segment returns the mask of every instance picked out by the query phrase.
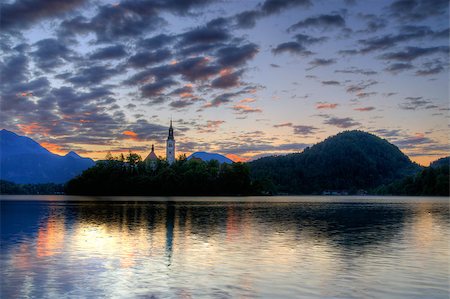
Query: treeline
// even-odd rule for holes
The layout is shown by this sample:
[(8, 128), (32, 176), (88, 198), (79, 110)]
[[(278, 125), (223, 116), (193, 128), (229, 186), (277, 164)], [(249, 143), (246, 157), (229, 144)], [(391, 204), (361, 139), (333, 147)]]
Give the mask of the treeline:
[(420, 166), (412, 162), (395, 146), (383, 139), (369, 133), (358, 131), (347, 131), (328, 138), (324, 141), (306, 149), (301, 153), (296, 153), (283, 156), (273, 156), (263, 158), (250, 162), (252, 178), (265, 182), (265, 186), (270, 193), (305, 194), (320, 194), (328, 190), (345, 191), (350, 194), (357, 193), (363, 190), (368, 191), (383, 184), (388, 184), (396, 180), (420, 171)]
[(18, 184), (4, 180), (0, 180), (0, 194), (13, 194), (36, 195), (42, 195), (63, 194), (65, 186), (62, 184), (47, 183), (43, 184)]
[(428, 167), (422, 170), (421, 172), (414, 176), (409, 176), (388, 185), (384, 185), (375, 189), (373, 193), (383, 195), (397, 195), (420, 196), (449, 196), (449, 164), (436, 167)]
[(249, 167), (245, 163), (220, 164), (215, 160), (207, 162), (195, 159), (187, 160), (185, 156), (181, 156), (176, 162), (170, 165), (165, 160), (158, 160), (150, 162), (144, 162), (139, 155), (131, 153), (126, 157), (121, 156), (114, 158), (108, 155), (107, 160), (97, 162), (96, 165), (86, 170), (79, 176), (69, 181), (66, 186), (66, 193), (80, 195), (244, 195), (257, 194), (259, 185), (251, 182)]

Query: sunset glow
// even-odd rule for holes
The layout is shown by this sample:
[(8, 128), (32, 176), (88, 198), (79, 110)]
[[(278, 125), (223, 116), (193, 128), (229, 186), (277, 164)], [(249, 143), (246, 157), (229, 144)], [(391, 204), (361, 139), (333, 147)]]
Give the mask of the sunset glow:
[(396, 145), (414, 161), (424, 165), (450, 152), (448, 120), (448, 5), (432, 2), (403, 7), (402, 1), (344, 1), (322, 2), (302, 0), (265, 2), (192, 1), (181, 7), (166, 3), (155, 10), (147, 9), (144, 2), (134, 5), (127, 2), (99, 2), (88, 6), (79, 1), (59, 6), (49, 2), (37, 8), (20, 1), (6, 5), (2, 11), (2, 54), (1, 127), (33, 138), (54, 153), (63, 154), (72, 150), (86, 157), (102, 159), (107, 152), (136, 152), (146, 157), (153, 143), (162, 155), (169, 122), (173, 118), (178, 154), (205, 151), (235, 156), (247, 160), (269, 155), (281, 155), (299, 151), (341, 131), (358, 129), (377, 135)]

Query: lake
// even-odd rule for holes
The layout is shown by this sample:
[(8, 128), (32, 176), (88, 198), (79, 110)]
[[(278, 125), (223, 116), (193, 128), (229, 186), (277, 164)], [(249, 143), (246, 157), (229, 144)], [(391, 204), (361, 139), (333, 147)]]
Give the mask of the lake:
[(1, 196), (1, 298), (449, 298), (449, 228), (450, 220), (448, 198), (412, 197), (246, 197), (221, 198), (173, 197), (169, 198), (133, 197), (6, 196)]

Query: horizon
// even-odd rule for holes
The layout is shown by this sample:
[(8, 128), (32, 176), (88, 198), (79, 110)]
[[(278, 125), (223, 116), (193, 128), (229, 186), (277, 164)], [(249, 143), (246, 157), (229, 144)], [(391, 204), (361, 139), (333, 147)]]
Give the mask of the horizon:
[[(183, 154), (187, 157), (195, 153), (218, 154), (227, 158), (235, 162), (245, 162), (243, 163), (250, 162), (256, 160), (260, 158), (274, 156), (282, 156), (292, 154), (299, 154), (303, 152), (306, 148), (300, 151), (280, 154), (274, 154), (262, 156), (258, 157), (254, 159), (249, 159), (244, 161), (242, 160), (233, 160), (233, 154), (223, 154), (215, 152), (208, 152), (199, 150), (199, 151), (188, 153), (190, 154), (182, 153), (176, 156), (177, 160)], [(334, 137), (339, 134), (347, 132), (354, 132), (356, 131), (371, 134), (377, 137), (381, 137), (371, 133), (359, 130), (344, 130), (334, 135), (325, 137), (326, 138), (316, 143), (311, 145), (310, 147), (325, 141), (326, 139)], [(63, 154), (54, 152), (50, 150), (44, 146), (40, 143), (32, 139), (34, 141), (52, 153), (61, 156), (65, 156), (72, 152), (78, 155), (77, 151), (69, 151)], [(424, 167), (428, 167), (431, 163), (448, 156), (444, 156), (431, 161), (428, 165), (424, 165), (414, 161), (400, 149), (399, 149), (402, 153), (408, 157), (411, 161), (416, 163)], [(31, 138), (24, 135), (20, 135), (15, 132), (9, 131), (5, 129), (1, 129), (0, 131), (4, 130), (17, 135), (20, 137), (24, 137)], [(140, 154), (142, 153), (138, 153), (143, 160), (149, 153)], [(97, 161), (105, 160), (106, 156), (102, 158), (96, 159), (91, 158), (92, 160)], [(164, 155), (157, 155), (158, 159), (164, 160), (165, 159)], [(126, 155), (126, 152), (118, 152), (114, 154), (118, 155), (122, 154)], [(382, 137), (382, 139), (392, 144), (388, 139)], [(80, 157), (85, 158), (90, 158), (81, 155)], [(130, 150), (129, 153), (136, 153)], [(113, 157), (119, 157), (114, 155), (113, 155)]]
[(447, 1), (381, 1), (365, 2), (344, 0), (322, 3), (307, 0), (227, 2), (207, 1), (170, 2), (149, 6), (151, 2), (105, 1), (96, 5), (80, 0), (72, 0), (61, 4), (50, 2), (37, 7), (24, 1), (4, 3), (0, 12), (2, 62), (0, 68), (2, 74), (0, 112), (2, 128), (31, 138), (53, 153), (64, 155), (71, 151), (94, 160), (103, 159), (108, 151), (115, 155), (132, 151), (146, 157), (154, 143), (157, 156), (164, 156), (169, 121), (172, 117), (177, 148), (176, 156), (201, 151), (219, 153), (233, 160), (248, 161), (275, 154), (280, 155), (298, 152), (342, 131), (361, 130), (383, 138), (394, 144), (413, 161), (424, 166), (448, 154), (450, 147), (448, 76), (449, 55), (449, 10)]

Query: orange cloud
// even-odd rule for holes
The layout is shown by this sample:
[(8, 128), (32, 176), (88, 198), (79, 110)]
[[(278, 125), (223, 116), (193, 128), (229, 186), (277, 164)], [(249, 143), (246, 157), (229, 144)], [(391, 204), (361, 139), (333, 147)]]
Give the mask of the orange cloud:
[(316, 104), (316, 109), (334, 109), (339, 105), (336, 103), (324, 103), (320, 102)]
[(24, 97), (32, 97), (33, 95), (33, 93), (31, 92), (23, 92), (19, 94), (19, 96)]
[(246, 105), (234, 105), (233, 107), (233, 111), (234, 110), (241, 114), (248, 113), (258, 113), (262, 112), (262, 110), (258, 108), (253, 108)]
[(32, 122), (34, 123), (26, 124), (18, 124), (17, 126), (22, 133), (26, 135), (29, 135), (37, 133), (41, 134), (45, 136), (49, 136), (48, 135), (49, 130), (36, 122)]
[(249, 158), (247, 158), (234, 154), (226, 154), (225, 156), (235, 162), (245, 162), (249, 160)]
[(257, 101), (253, 98), (246, 98), (238, 102), (241, 103), (249, 103)]
[(222, 69), (219, 73), (220, 76), (223, 76), (230, 75), (232, 71), (232, 69), (228, 68), (224, 68), (226, 69)]
[(57, 154), (63, 154), (66, 152), (64, 151), (63, 151), (61, 146), (54, 143), (44, 142), (43, 142), (39, 144), (51, 152)]
[(221, 120), (216, 120), (214, 121), (208, 120), (205, 125), (199, 127), (198, 131), (202, 133), (212, 133), (216, 131), (218, 131), (217, 130), (221, 124), (225, 123), (225, 121)]
[(137, 140), (138, 136), (135, 132), (131, 131), (123, 131), (122, 134), (127, 136), (134, 140)]

